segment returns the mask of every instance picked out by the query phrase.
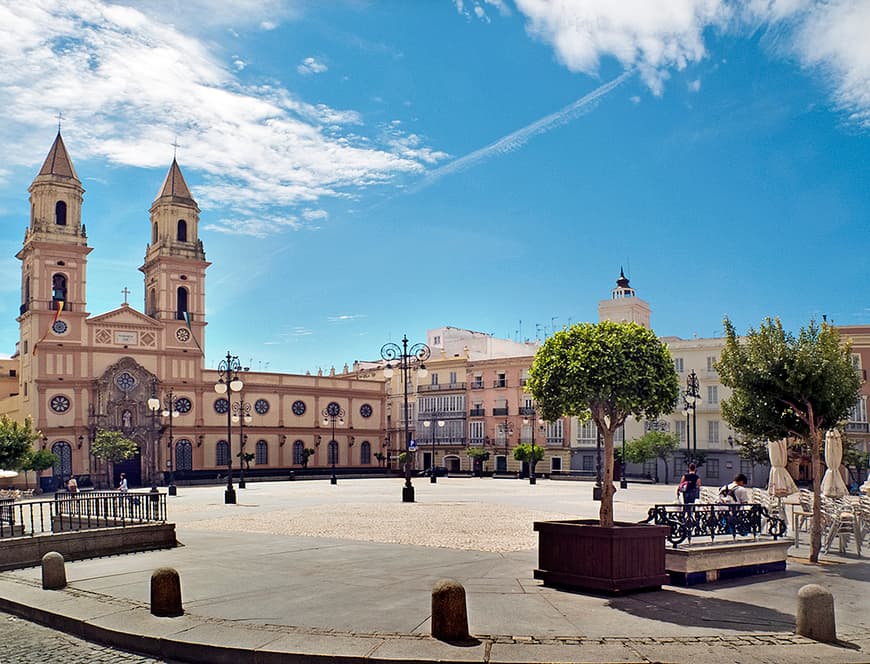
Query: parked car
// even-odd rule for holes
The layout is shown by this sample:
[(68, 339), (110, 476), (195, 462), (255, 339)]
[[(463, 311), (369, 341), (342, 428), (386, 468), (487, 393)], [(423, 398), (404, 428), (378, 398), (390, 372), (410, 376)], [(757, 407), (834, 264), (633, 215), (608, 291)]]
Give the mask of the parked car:
[[(444, 477), (448, 476), (448, 471), (446, 467), (442, 466), (435, 466), (434, 469), (436, 477)], [(431, 476), (433, 468), (431, 467), (423, 470), (418, 473), (419, 476), (423, 476), (427, 477)]]

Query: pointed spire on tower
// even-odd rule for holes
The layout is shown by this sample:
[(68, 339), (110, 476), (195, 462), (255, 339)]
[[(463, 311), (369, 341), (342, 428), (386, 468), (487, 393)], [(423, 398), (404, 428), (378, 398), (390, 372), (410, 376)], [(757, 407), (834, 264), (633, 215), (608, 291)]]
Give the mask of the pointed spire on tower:
[(622, 266), (620, 268), (620, 275), (616, 282), (617, 286), (621, 288), (629, 288), (629, 279), (625, 278), (624, 272)]
[(56, 138), (37, 176), (57, 176), (72, 179), (79, 182), (78, 177), (73, 166), (62, 138), (59, 130)]
[(193, 198), (175, 158), (172, 163), (159, 193), (154, 203), (156, 203), (165, 199), (172, 199), (178, 202), (182, 202), (194, 204)]

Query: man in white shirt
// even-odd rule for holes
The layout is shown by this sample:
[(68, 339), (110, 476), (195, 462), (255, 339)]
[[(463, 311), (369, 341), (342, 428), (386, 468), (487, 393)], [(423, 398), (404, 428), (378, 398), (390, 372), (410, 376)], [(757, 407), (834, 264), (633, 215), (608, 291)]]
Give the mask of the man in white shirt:
[(747, 480), (746, 476), (741, 473), (734, 477), (734, 480), (720, 489), (719, 501), (723, 503), (733, 503), (746, 504), (752, 502), (752, 495), (750, 490), (745, 487)]

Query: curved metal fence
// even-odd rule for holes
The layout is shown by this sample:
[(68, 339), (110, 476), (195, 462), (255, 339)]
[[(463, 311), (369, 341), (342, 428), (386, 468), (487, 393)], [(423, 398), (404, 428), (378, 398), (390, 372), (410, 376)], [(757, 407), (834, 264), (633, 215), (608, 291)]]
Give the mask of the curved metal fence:
[(786, 522), (777, 516), (770, 513), (766, 507), (756, 504), (709, 504), (696, 503), (688, 505), (674, 504), (659, 504), (649, 509), (648, 516), (644, 523), (667, 526), (670, 530), (667, 539), (675, 547), (686, 540), (690, 545), (693, 538), (708, 538), (714, 543), (716, 537), (730, 537), (733, 541), (738, 537), (748, 537), (769, 536), (776, 539), (784, 535), (787, 529)]

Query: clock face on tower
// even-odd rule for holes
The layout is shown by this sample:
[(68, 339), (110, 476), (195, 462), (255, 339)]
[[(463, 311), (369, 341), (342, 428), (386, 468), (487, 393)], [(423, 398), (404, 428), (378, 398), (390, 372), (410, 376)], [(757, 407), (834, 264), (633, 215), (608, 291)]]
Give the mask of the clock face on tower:
[(190, 331), (186, 328), (178, 328), (175, 333), (175, 335), (178, 341), (183, 343), (188, 341), (191, 336)]
[(67, 323), (62, 320), (58, 320), (53, 323), (51, 328), (54, 333), (58, 335), (63, 334), (67, 331), (68, 327)]

